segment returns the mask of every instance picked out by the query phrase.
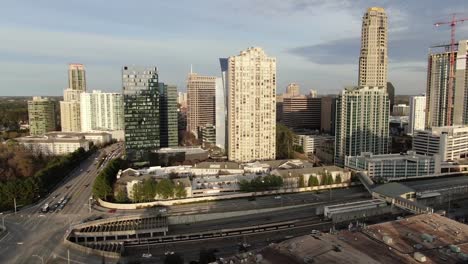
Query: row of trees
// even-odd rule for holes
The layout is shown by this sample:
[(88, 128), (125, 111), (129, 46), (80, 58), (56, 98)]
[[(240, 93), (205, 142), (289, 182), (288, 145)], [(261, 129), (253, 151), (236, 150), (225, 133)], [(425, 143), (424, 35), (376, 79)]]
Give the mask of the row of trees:
[(0, 181), (7, 181), (14, 180), (18, 178), (25, 178), (34, 176), (35, 172), (36, 172), (43, 168), (47, 163), (53, 159), (52, 157), (48, 156), (40, 155), (36, 155), (28, 149), (23, 146), (11, 141), (6, 144), (0, 144)]
[(59, 157), (52, 160), (43, 168), (38, 171), (31, 177), (17, 178), (9, 180), (0, 181), (0, 210), (8, 210), (13, 208), (15, 199), (18, 206), (22, 206), (30, 204), (46, 193), (57, 184), (69, 173), (93, 152), (93, 150), (86, 152), (83, 148), (79, 148), (78, 150), (65, 156)]
[(340, 175), (336, 175), (334, 180), (333, 177), (330, 172), (326, 173), (325, 172), (320, 175), (320, 182), (318, 178), (319, 177), (312, 177), (314, 176), (309, 177), (308, 186), (311, 187), (315, 186), (324, 185), (338, 184), (342, 182), (341, 176)]
[(250, 181), (246, 180), (242, 180), (239, 182), (240, 190), (244, 192), (266, 191), (267, 190), (277, 189), (283, 186), (283, 178), (280, 176), (270, 175), (269, 175), (262, 177), (258, 177)]
[(115, 182), (118, 171), (123, 167), (124, 163), (123, 159), (118, 158), (116, 159), (112, 159), (102, 171), (98, 175), (95, 179), (93, 185), (93, 189), (92, 189), (94, 197), (107, 201), (112, 201), (114, 198), (113, 186)]
[[(135, 184), (132, 189), (132, 202), (149, 202), (154, 201), (156, 196), (163, 199), (176, 198), (184, 198), (188, 195), (182, 183), (178, 182), (175, 184), (169, 179), (163, 179), (157, 182), (156, 180), (149, 178), (150, 179), (145, 179), (140, 183)], [(126, 194), (124, 189), (122, 189), (117, 192), (116, 199), (117, 202), (128, 202), (127, 194)]]

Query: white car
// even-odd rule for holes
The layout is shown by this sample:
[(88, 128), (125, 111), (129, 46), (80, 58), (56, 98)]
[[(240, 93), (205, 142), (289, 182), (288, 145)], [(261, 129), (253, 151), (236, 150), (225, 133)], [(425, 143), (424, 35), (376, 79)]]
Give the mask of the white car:
[(151, 258), (152, 256), (152, 254), (150, 253), (143, 253), (142, 256), (144, 258)]
[(279, 196), (275, 196), (274, 199), (281, 199), (283, 197)]

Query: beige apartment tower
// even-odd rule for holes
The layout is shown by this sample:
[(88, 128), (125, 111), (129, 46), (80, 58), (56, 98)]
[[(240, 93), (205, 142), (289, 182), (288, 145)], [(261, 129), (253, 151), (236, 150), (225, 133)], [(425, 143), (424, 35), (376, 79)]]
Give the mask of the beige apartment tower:
[(86, 91), (86, 78), (85, 69), (83, 64), (69, 64), (68, 75), (69, 85), (68, 87), (73, 90)]
[(33, 101), (28, 101), (28, 109), (29, 123), (30, 135), (42, 135), (48, 132), (56, 130), (55, 106), (54, 102), (47, 98), (37, 97), (33, 97)]
[(251, 47), (237, 55), (228, 58), (227, 73), (228, 99), (228, 156), (229, 160), (240, 162), (246, 162), (258, 160), (271, 160), (275, 159), (276, 149), (276, 58), (268, 57), (262, 49), (257, 47)]
[(60, 102), (61, 122), (62, 132), (81, 132), (81, 122), (80, 105), (80, 101), (81, 93), (86, 92), (86, 86), (85, 69), (82, 64), (69, 64), (68, 77), (69, 87), (64, 90), (64, 101)]
[(215, 101), (216, 81), (216, 77), (208, 76), (202, 76), (191, 72), (188, 77), (187, 86), (187, 105), (188, 109), (187, 120), (187, 129), (198, 137), (198, 129), (207, 125), (208, 124), (212, 125), (215, 124)]
[(386, 87), (387, 83), (387, 63), (388, 59), (387, 54), (387, 16), (384, 9), (380, 7), (370, 7), (363, 17), (362, 25), (361, 46), (359, 64), (359, 81), (358, 79), (359, 86), (382, 87)]

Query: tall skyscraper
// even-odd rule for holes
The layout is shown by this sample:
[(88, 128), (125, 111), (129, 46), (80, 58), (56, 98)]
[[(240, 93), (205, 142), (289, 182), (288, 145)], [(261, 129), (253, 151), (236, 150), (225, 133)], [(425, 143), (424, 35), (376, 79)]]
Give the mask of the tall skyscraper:
[(73, 90), (86, 91), (86, 78), (85, 69), (83, 64), (69, 64), (68, 77), (69, 84), (68, 88), (72, 89)]
[(395, 89), (394, 85), (390, 82), (387, 82), (387, 92), (389, 97), (390, 105), (390, 109), (393, 109), (393, 107), (395, 103)]
[(95, 130), (124, 130), (124, 120), (123, 97), (121, 93), (106, 93), (96, 90), (91, 93), (81, 93), (80, 105), (81, 125), (81, 129), (83, 132)]
[(359, 86), (368, 86), (372, 87), (376, 86), (381, 87), (386, 87), (387, 83), (387, 17), (384, 9), (380, 7), (370, 7), (363, 17), (362, 25), (361, 46), (359, 65)]
[(216, 137), (215, 143), (218, 147), (222, 149), (226, 149), (225, 144), (226, 146), (226, 116), (227, 112), (226, 107), (226, 92), (225, 88), (223, 84), (223, 78), (216, 78), (215, 101), (215, 109), (216, 107), (215, 116), (215, 139)]
[(80, 94), (86, 91), (86, 82), (85, 69), (82, 64), (69, 64), (68, 75), (68, 80), (69, 86), (64, 92), (64, 101), (60, 102), (61, 122), (62, 132), (80, 132), (81, 130), (80, 98)]
[(177, 103), (177, 90), (176, 86), (171, 85), (167, 85), (163, 83), (159, 83), (159, 98), (160, 102), (159, 106), (160, 116), (160, 147), (174, 147), (178, 146), (178, 126)]
[(178, 92), (178, 100), (177, 98), (178, 104), (179, 104), (181, 109), (189, 107), (187, 105), (187, 93), (185, 92)]
[(215, 105), (216, 83), (216, 77), (208, 76), (202, 76), (191, 72), (188, 77), (187, 86), (188, 114), (188, 130), (197, 135), (198, 127), (202, 127), (208, 124), (215, 124)]
[(424, 130), (425, 128), (425, 117), (426, 101), (426, 97), (425, 95), (422, 95), (418, 96), (411, 96), (409, 100), (410, 113), (409, 114), (409, 122), (407, 134), (411, 135), (413, 134), (415, 130)]
[(468, 50), (468, 40), (461, 40), (458, 44), (458, 51), (455, 52), (456, 63), (455, 64), (455, 79), (453, 85), (452, 102), (452, 107), (449, 107), (448, 92), (449, 85), (450, 57), (450, 52), (429, 53), (426, 99), (426, 128), (438, 127), (452, 125), (461, 125), (468, 124), (468, 82), (466, 81), (468, 77), (468, 62), (467, 58)]
[(369, 87), (352, 87), (346, 88), (340, 94), (337, 100), (336, 117), (335, 152), (335, 163), (339, 166), (343, 166), (345, 156), (356, 156), (361, 155), (361, 152), (371, 152), (375, 154), (384, 154), (388, 153), (389, 137), (389, 117), (390, 113), (388, 96), (385, 87)]
[(56, 129), (55, 106), (54, 102), (46, 98), (37, 97), (33, 97), (33, 101), (28, 101), (28, 107), (29, 125), (30, 135), (42, 135), (49, 131), (53, 131)]
[(139, 161), (149, 160), (149, 153), (153, 150), (160, 148), (160, 113), (159, 109), (160, 105), (159, 88), (158, 72), (156, 67), (124, 66), (122, 72), (122, 80), (124, 103), (125, 146), (127, 159), (134, 162)]
[(228, 69), (227, 73), (228, 93), (228, 156), (229, 160), (241, 162), (246, 162), (256, 160), (266, 160), (275, 159), (276, 151), (276, 59), (266, 55), (262, 48), (255, 47), (251, 47), (237, 55), (228, 58)]

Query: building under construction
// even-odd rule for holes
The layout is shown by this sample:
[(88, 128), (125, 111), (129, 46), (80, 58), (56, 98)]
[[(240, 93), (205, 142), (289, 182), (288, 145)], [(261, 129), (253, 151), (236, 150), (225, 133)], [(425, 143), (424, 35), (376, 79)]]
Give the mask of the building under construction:
[(426, 112), (426, 128), (455, 125), (459, 125), (468, 124), (468, 62), (467, 58), (468, 50), (468, 40), (462, 40), (458, 42), (458, 50), (454, 50), (454, 76), (452, 84), (453, 90), (449, 92), (450, 84), (450, 56), (449, 45), (436, 46), (432, 48), (445, 48), (445, 50), (437, 52), (430, 52), (428, 59), (428, 64)]

